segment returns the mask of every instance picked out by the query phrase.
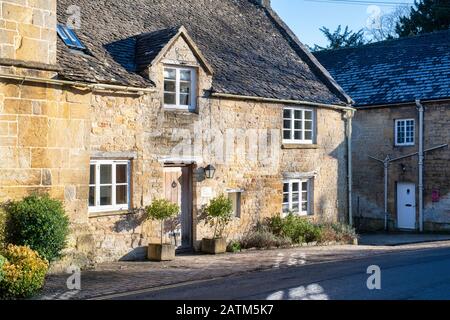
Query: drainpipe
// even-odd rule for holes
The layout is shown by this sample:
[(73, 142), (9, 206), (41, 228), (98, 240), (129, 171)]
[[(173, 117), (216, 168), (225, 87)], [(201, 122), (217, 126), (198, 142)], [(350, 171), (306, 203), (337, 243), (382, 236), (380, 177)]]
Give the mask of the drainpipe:
[(354, 115), (355, 111), (354, 110), (350, 110), (346, 113), (345, 117), (347, 120), (347, 130), (348, 162), (348, 211), (349, 209), (348, 214), (349, 225), (353, 227), (353, 216), (352, 195), (353, 190), (352, 185), (353, 181), (352, 174), (352, 122)]
[(389, 217), (388, 208), (388, 192), (389, 182), (388, 184), (389, 176), (389, 165), (391, 161), (390, 157), (388, 155), (387, 157), (384, 161), (384, 183), (385, 185), (384, 190), (384, 194), (385, 214), (385, 231), (388, 231), (388, 215)]
[(419, 228), (420, 232), (424, 232), (424, 115), (425, 109), (420, 100), (416, 100), (416, 104), (419, 115), (419, 158), (418, 162), (419, 172)]

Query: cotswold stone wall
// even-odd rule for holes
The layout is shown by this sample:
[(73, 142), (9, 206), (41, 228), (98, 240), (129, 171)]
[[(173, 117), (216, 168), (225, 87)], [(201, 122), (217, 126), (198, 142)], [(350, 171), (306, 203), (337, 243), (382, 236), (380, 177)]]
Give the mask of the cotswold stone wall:
[[(161, 61), (149, 69), (149, 75), (157, 85), (155, 93), (141, 95), (116, 92), (84, 91), (66, 87), (15, 81), (1, 81), (0, 86), (0, 202), (21, 198), (33, 192), (48, 192), (51, 196), (63, 201), (72, 222), (72, 230), (65, 262), (73, 261), (80, 265), (96, 262), (145, 258), (147, 243), (159, 241), (159, 225), (145, 220), (141, 210), (155, 199), (163, 197), (164, 182), (163, 175), (164, 164), (174, 158), (194, 161), (193, 204), (194, 244), (197, 249), (203, 237), (212, 235), (212, 230), (200, 219), (201, 209), (211, 198), (230, 189), (243, 189), (241, 217), (234, 219), (226, 231), (229, 239), (241, 237), (263, 219), (281, 213), (283, 179), (287, 174), (306, 173), (314, 177), (313, 199), (314, 213), (313, 219), (321, 220), (344, 221), (347, 208), (345, 122), (340, 111), (317, 108), (317, 144), (301, 148), (283, 147), (281, 137), (283, 105), (248, 101), (211, 98), (206, 92), (211, 88), (212, 76), (206, 73), (183, 39), (180, 39)], [(96, 214), (88, 212), (89, 162), (93, 158), (131, 159), (131, 207), (130, 211)], [(177, 60), (198, 70), (198, 87), (197, 112), (165, 110), (162, 101), (163, 63), (175, 63)], [(54, 73), (1, 66), (0, 72), (47, 78), (55, 77)], [(209, 163), (218, 168), (214, 179), (204, 179), (196, 172)], [(212, 194), (201, 192), (209, 188)]]
[[(201, 208), (210, 198), (202, 198), (202, 188), (211, 188), (214, 196), (224, 192), (228, 189), (243, 189), (241, 217), (233, 220), (226, 232), (230, 238), (239, 238), (254, 227), (257, 222), (281, 212), (283, 174), (287, 172), (315, 172), (314, 189), (314, 220), (345, 221), (346, 205), (346, 146), (344, 142), (345, 132), (340, 112), (328, 110), (318, 110), (319, 128), (318, 146), (310, 149), (282, 150), (279, 136), (282, 123), (282, 105), (226, 100), (206, 100), (199, 105), (199, 114), (163, 110), (157, 99), (146, 97), (133, 100), (129, 98), (95, 95), (93, 99), (92, 112), (91, 152), (99, 151), (105, 154), (134, 154), (132, 179), (133, 199), (132, 208), (142, 208), (150, 204), (152, 200), (161, 197), (164, 187), (163, 172), (165, 156), (170, 156), (172, 151), (185, 148), (185, 156), (198, 159), (197, 168), (212, 163), (218, 168), (213, 180), (194, 180), (194, 223), (196, 227), (195, 242), (197, 249), (201, 238), (212, 235), (212, 231), (199, 217)], [(145, 253), (145, 246), (152, 241), (159, 241), (159, 224), (144, 221), (141, 212), (133, 215), (90, 215), (90, 224), (95, 230), (93, 235), (96, 246), (96, 261), (142, 258)], [(267, 132), (276, 135), (273, 146), (279, 151), (279, 160), (270, 158), (270, 151), (255, 149), (256, 159), (250, 159), (254, 141), (236, 134), (234, 151), (224, 155), (229, 158), (226, 162), (215, 154), (208, 153), (207, 147), (211, 141), (208, 133), (211, 127), (216, 129), (213, 141), (222, 133), (235, 129), (252, 133)], [(200, 152), (191, 151), (191, 144), (201, 143)], [(205, 133), (200, 142), (196, 138), (196, 130)]]
[[(194, 179), (193, 194), (194, 202), (194, 245), (198, 249), (201, 238), (212, 235), (212, 230), (200, 219), (201, 209), (211, 198), (230, 189), (243, 189), (241, 217), (234, 219), (226, 231), (229, 238), (240, 238), (266, 217), (280, 214), (282, 206), (283, 174), (288, 173), (314, 173), (314, 220), (344, 221), (347, 208), (345, 122), (340, 111), (316, 109), (318, 129), (317, 145), (302, 149), (282, 149), (281, 133), (283, 105), (210, 98), (202, 93), (211, 87), (211, 76), (206, 73), (183, 39), (179, 39), (160, 63), (149, 68), (150, 77), (157, 85), (157, 89), (162, 87), (163, 63), (172, 63), (179, 61), (198, 69), (198, 91), (197, 112), (193, 113), (163, 109), (161, 89), (149, 96), (137, 97), (106, 94), (94, 94), (92, 98), (91, 117), (92, 127), (90, 143), (91, 154), (98, 153), (106, 155), (133, 154), (132, 167), (132, 207), (138, 209), (149, 205), (153, 199), (160, 198), (163, 193), (164, 184), (163, 177), (164, 159), (175, 158), (196, 159), (195, 170), (209, 164), (216, 166), (217, 170), (214, 180)], [(90, 224), (94, 229), (93, 235), (96, 246), (95, 260), (99, 262), (110, 260), (144, 258), (145, 246), (150, 242), (159, 242), (159, 225), (143, 220), (142, 213), (129, 215), (90, 215)], [(210, 197), (202, 197), (202, 192), (206, 188), (213, 190)]]
[[(69, 215), (72, 222), (73, 234), (70, 240), (70, 247), (76, 248), (78, 244), (77, 239), (82, 234), (89, 233), (87, 207), (88, 191), (87, 187), (89, 175), (88, 168), (90, 155), (89, 150), (90, 130), (91, 126), (90, 117), (90, 107), (91, 93), (86, 91), (80, 91), (65, 87), (2, 80), (0, 84), (0, 202), (20, 199), (32, 193), (46, 193), (55, 198), (64, 201)], [(0, 67), (0, 73), (48, 78), (54, 76), (54, 72), (34, 71), (11, 67)]]
[[(382, 108), (359, 110), (356, 114), (354, 122), (353, 143), (353, 148), (354, 208), (354, 216), (362, 229), (384, 229), (384, 171), (383, 164), (369, 159), (369, 155), (384, 160), (388, 154), (391, 158), (395, 158), (414, 153), (418, 151), (418, 114), (415, 104), (403, 106), (396, 106), (389, 108)], [(426, 153), (424, 174), (425, 184), (425, 226), (427, 230), (432, 230), (450, 227), (450, 208), (448, 200), (450, 191), (449, 175), (450, 151), (446, 148)], [(450, 123), (450, 103), (446, 102), (424, 104), (426, 108), (425, 119), (425, 149), (449, 143), (450, 137), (449, 127)], [(418, 157), (414, 156), (392, 163), (389, 169), (389, 186), (388, 191), (389, 197), (388, 206), (390, 215), (389, 224), (391, 228), (395, 228), (397, 223), (396, 187), (398, 182), (406, 182), (415, 183), (418, 189)], [(416, 145), (409, 147), (395, 147), (395, 129), (394, 124), (396, 119), (405, 119), (411, 118), (416, 120)], [(440, 195), (438, 202), (432, 201), (433, 191), (437, 191)], [(418, 198), (416, 202), (418, 207)]]
[(9, 0), (7, 1), (0, 1), (0, 58), (12, 59), (49, 64), (56, 64), (56, 0)]

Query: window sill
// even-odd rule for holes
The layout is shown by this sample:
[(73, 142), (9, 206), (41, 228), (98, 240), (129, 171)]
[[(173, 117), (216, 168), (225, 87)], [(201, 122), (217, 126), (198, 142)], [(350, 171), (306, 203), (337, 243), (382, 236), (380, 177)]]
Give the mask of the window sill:
[(108, 216), (121, 216), (133, 214), (135, 213), (129, 210), (122, 210), (124, 211), (119, 211), (101, 212), (89, 212), (89, 218), (110, 217)]
[(394, 145), (395, 148), (412, 148), (416, 146), (415, 144), (410, 144), (412, 145)]
[(290, 143), (286, 143), (282, 145), (282, 149), (290, 150), (291, 149), (319, 149), (319, 145), (315, 144), (300, 144), (302, 143), (296, 144)]
[(181, 108), (171, 107), (165, 107), (163, 108), (164, 112), (175, 113), (185, 114), (198, 115), (198, 114), (197, 110)]

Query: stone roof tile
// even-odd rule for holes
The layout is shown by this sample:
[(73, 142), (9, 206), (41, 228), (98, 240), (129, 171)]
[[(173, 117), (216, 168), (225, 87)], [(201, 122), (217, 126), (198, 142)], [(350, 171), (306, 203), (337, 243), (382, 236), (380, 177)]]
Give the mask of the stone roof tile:
[(138, 46), (138, 38), (147, 35), (155, 47), (147, 58), (151, 58), (164, 41), (164, 35), (177, 26), (184, 26), (187, 32), (214, 70), (213, 83), (213, 90), (217, 92), (268, 98), (298, 100), (318, 103), (346, 105), (349, 99), (288, 29), (270, 8), (266, 8), (256, 4), (251, 0), (137, 0), (133, 1), (113, 0), (58, 0), (58, 23), (65, 23), (69, 17), (65, 10), (73, 4), (81, 9), (81, 29), (75, 30), (91, 54), (80, 54), (68, 49), (59, 39), (58, 44), (58, 62), (63, 71), (59, 76), (71, 80), (112, 83), (135, 86), (154, 86), (151, 82), (137, 72), (146, 62), (140, 51), (132, 48)]

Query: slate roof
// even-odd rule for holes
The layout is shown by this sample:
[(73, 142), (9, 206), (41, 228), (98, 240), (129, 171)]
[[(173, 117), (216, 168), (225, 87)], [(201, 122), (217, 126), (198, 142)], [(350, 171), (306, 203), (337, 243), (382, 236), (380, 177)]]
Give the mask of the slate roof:
[(136, 48), (140, 39), (148, 38), (155, 46), (155, 52), (159, 51), (161, 45), (176, 27), (184, 26), (197, 47), (211, 65), (214, 72), (212, 89), (216, 92), (259, 97), (344, 105), (351, 100), (335, 83), (298, 40), (271, 9), (267, 9), (255, 4), (253, 0), (137, 0), (133, 1), (115, 0), (58, 0), (58, 23), (65, 23), (69, 16), (66, 11), (71, 4), (81, 8), (81, 29), (75, 31), (88, 49), (90, 54), (77, 53), (69, 49), (58, 38), (58, 64), (63, 70), (60, 77), (71, 80), (119, 84), (131, 86), (153, 86), (151, 82), (137, 73), (142, 66), (143, 61), (137, 61)]
[(139, 72), (148, 67), (173, 37), (178, 33), (179, 29), (178, 27), (170, 28), (144, 34), (137, 36), (136, 53), (136, 71)]
[(327, 51), (316, 52), (315, 56), (329, 71), (334, 78), (355, 101), (357, 106), (395, 104), (415, 101), (416, 99), (431, 100), (450, 98), (450, 30), (446, 30), (428, 34), (380, 42), (360, 47)]

